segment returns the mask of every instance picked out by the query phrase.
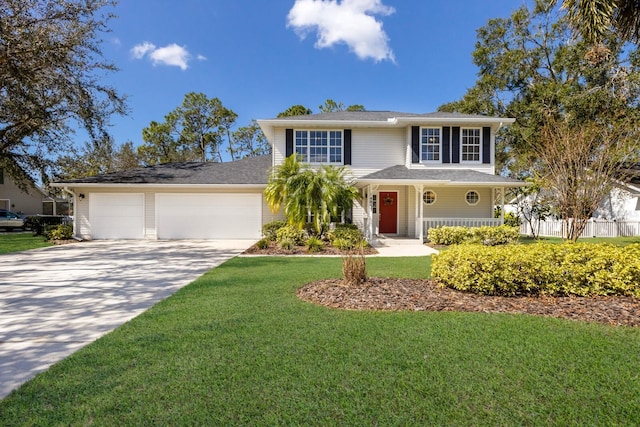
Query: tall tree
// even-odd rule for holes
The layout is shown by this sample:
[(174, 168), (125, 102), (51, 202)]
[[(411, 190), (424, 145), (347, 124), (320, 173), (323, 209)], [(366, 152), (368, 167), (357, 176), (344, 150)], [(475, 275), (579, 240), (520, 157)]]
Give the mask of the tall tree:
[(324, 104), (318, 107), (321, 113), (327, 113), (339, 111), (366, 111), (363, 105), (357, 104), (351, 105), (347, 107), (341, 102), (337, 102), (332, 99), (327, 99)]
[(611, 32), (615, 32), (624, 40), (640, 42), (640, 3), (636, 0), (564, 0), (562, 6), (567, 12), (573, 27), (588, 41), (592, 43), (598, 43), (607, 38)]
[(204, 93), (186, 93), (182, 104), (165, 116), (165, 121), (161, 123), (152, 121), (149, 126), (143, 129), (143, 136), (144, 144), (138, 147), (138, 153), (141, 160), (146, 164), (150, 165), (160, 163), (190, 161), (223, 161), (222, 147), (223, 141), (228, 140), (228, 150), (234, 160), (236, 157), (230, 129), (234, 126), (238, 114), (223, 106), (219, 98), (208, 98)]
[(0, 10), (0, 167), (18, 180), (26, 180), (25, 171), (44, 171), (51, 166), (50, 154), (67, 151), (71, 147), (70, 138), (75, 128), (82, 127), (96, 144), (106, 139), (110, 115), (127, 113), (124, 98), (114, 89), (100, 80), (104, 74), (116, 71), (116, 67), (102, 57), (100, 36), (109, 31), (107, 25), (112, 15), (104, 11), (117, 3), (113, 0), (1, 0)]
[(271, 154), (271, 147), (256, 120), (252, 120), (250, 125), (241, 127), (234, 132), (233, 133), (233, 139), (236, 145), (236, 152), (242, 157), (250, 157)]
[(303, 115), (307, 115), (312, 114), (311, 110), (301, 105), (297, 104), (290, 107), (286, 110), (282, 112), (277, 115), (278, 118), (289, 117)]
[(58, 157), (56, 161), (56, 166), (54, 172), (55, 179), (71, 179), (97, 175), (118, 171), (136, 168), (141, 165), (133, 149), (133, 143), (130, 141), (120, 146), (115, 143), (111, 137), (107, 136), (98, 143), (87, 141), (82, 147), (73, 147), (72, 152)]
[[(501, 131), (497, 139), (497, 161), (503, 162), (497, 168), (515, 174), (541, 175), (559, 167), (570, 167), (565, 156), (543, 156), (539, 149), (560, 139), (583, 138), (574, 145), (583, 147), (588, 157), (593, 159), (603, 153), (610, 158), (622, 158), (629, 152), (625, 144), (605, 143), (604, 138), (610, 128), (624, 126), (622, 134), (634, 134), (638, 126), (638, 107), (640, 103), (640, 55), (636, 49), (629, 49), (614, 37), (607, 38), (600, 49), (593, 49), (591, 43), (574, 38), (567, 17), (554, 8), (555, 0), (536, 0), (532, 11), (523, 6), (506, 19), (493, 19), (478, 31), (478, 39), (473, 56), (475, 64), (479, 67), (478, 79), (462, 100), (443, 105), (440, 110), (516, 117), (516, 123)], [(586, 180), (571, 180), (571, 188), (564, 186), (554, 188), (556, 204), (560, 204), (560, 198), (570, 199), (568, 193), (584, 191), (578, 187), (585, 184)], [(599, 146), (588, 142), (594, 132), (576, 132), (576, 128), (598, 126), (602, 140)], [(575, 209), (564, 209), (563, 215), (592, 214), (576, 205)], [(564, 124), (556, 128), (563, 135), (555, 134), (551, 141), (550, 125)], [(611, 168), (605, 168), (609, 180), (619, 178)], [(600, 194), (598, 201), (606, 194)]]

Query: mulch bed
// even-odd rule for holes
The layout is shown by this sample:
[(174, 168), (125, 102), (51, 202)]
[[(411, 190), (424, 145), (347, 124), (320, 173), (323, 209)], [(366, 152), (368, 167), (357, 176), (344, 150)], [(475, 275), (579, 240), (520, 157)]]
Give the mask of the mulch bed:
[(360, 287), (346, 287), (340, 279), (323, 280), (310, 283), (299, 289), (296, 294), (303, 300), (329, 307), (352, 310), (415, 311), (455, 311), (497, 313), (519, 313), (602, 323), (611, 325), (640, 326), (640, 299), (625, 297), (512, 297), (482, 296), (439, 287), (431, 280), (416, 279), (378, 278), (372, 277)]
[[(307, 250), (306, 246), (297, 246), (290, 249), (281, 249), (275, 242), (271, 242), (269, 248), (261, 249), (254, 245), (247, 249), (243, 254), (260, 255), (336, 255), (338, 256), (352, 254), (359, 254), (361, 250), (346, 251), (340, 250), (334, 247), (327, 245), (324, 246), (321, 251), (312, 253)], [(376, 249), (372, 247), (368, 247), (363, 250), (365, 255), (377, 254), (378, 253)]]

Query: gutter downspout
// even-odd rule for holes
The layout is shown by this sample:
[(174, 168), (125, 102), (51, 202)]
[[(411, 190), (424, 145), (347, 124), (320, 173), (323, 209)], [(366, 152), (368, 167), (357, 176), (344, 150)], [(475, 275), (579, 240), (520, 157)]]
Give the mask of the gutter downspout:
[(73, 218), (73, 231), (74, 233), (72, 237), (76, 240), (80, 241), (84, 240), (83, 239), (77, 236), (77, 225), (76, 204), (76, 197), (75, 193), (65, 186), (64, 188), (63, 186), (63, 191), (71, 195), (73, 199), (73, 212), (72, 210)]

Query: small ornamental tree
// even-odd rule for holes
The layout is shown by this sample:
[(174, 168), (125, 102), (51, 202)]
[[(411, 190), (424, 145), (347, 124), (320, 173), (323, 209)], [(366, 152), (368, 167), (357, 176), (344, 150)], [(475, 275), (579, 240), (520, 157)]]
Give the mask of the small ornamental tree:
[(288, 223), (301, 229), (311, 216), (313, 227), (318, 236), (322, 236), (327, 230), (332, 218), (340, 217), (343, 212), (351, 207), (352, 203), (358, 196), (357, 190), (347, 178), (347, 169), (343, 167), (328, 166), (324, 165), (317, 169), (312, 168), (302, 163), (297, 156), (293, 155), (286, 158), (281, 165), (273, 168), (268, 184), (265, 190), (265, 198), (270, 208), (274, 212), (283, 211)]

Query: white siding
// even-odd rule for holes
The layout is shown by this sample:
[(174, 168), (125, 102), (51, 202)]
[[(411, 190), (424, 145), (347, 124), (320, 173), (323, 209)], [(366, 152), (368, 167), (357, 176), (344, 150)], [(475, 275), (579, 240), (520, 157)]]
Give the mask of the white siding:
[(362, 129), (356, 128), (352, 130), (352, 164), (351, 169), (355, 177), (360, 177), (392, 166), (405, 164), (406, 129)]
[[(436, 194), (436, 201), (433, 205), (424, 205), (424, 218), (493, 218), (493, 209), (492, 190), (488, 188), (439, 187), (429, 187), (425, 186), (424, 190), (433, 190)], [(480, 196), (480, 200), (478, 204), (474, 206), (469, 205), (464, 198), (468, 190), (475, 190)]]
[(286, 128), (278, 128), (274, 130), (273, 153), (273, 164), (276, 165), (282, 164), (286, 156)]
[(145, 223), (144, 231), (145, 229), (144, 235), (145, 239), (149, 239), (153, 240), (157, 239), (156, 218), (156, 201), (155, 192), (145, 192), (145, 218), (144, 225)]

